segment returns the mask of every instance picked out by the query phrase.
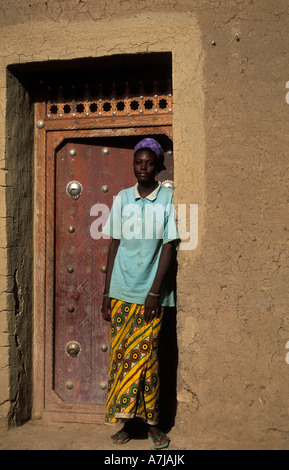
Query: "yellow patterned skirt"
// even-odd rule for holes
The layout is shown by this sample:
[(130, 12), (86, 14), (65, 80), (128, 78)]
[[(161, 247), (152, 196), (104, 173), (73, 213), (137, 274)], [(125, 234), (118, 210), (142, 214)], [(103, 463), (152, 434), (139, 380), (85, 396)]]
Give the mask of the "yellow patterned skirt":
[(158, 424), (159, 371), (158, 356), (158, 343), (163, 313), (163, 308), (159, 318), (155, 318), (149, 325), (144, 323), (144, 306), (137, 304), (111, 299), (111, 343), (107, 402), (105, 422), (114, 423), (135, 417), (144, 419), (148, 424), (153, 425)]

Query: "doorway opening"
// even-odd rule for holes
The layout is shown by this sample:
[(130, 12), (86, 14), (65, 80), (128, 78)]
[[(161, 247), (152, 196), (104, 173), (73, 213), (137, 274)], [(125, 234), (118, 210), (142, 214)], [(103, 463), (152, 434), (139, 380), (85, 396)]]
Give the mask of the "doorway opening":
[[(173, 182), (173, 140), (172, 127), (173, 103), (170, 53), (151, 54), (127, 55), (91, 59), (31, 64), (10, 67), (10, 71), (35, 104), (35, 136), (36, 150), (34, 168), (34, 275), (34, 304), (30, 319), (34, 318), (34, 340), (29, 352), (33, 359), (33, 415), (54, 420), (84, 422), (102, 422), (105, 402), (109, 346), (109, 326), (103, 323), (99, 311), (108, 249), (107, 241), (94, 240), (89, 232), (93, 219), (90, 214), (92, 205), (101, 201), (109, 206), (119, 190), (133, 184), (132, 165), (132, 151), (137, 141), (148, 135), (154, 136), (165, 149), (167, 173), (159, 175), (162, 181)], [(72, 182), (79, 194), (69, 193)], [(33, 179), (31, 170), (31, 188)]]

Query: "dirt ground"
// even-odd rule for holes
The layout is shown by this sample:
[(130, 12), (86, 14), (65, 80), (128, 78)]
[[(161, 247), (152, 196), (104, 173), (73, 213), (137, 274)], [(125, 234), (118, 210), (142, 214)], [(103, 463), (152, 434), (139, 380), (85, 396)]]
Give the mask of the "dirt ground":
[[(116, 451), (123, 450), (152, 450), (150, 441), (144, 436), (132, 440), (122, 446), (117, 446), (111, 442), (110, 436), (120, 429), (121, 425), (65, 423), (53, 423), (38, 421), (30, 421), (23, 426), (0, 432), (0, 450), (112, 450)], [(173, 430), (168, 434), (171, 440), (169, 449), (173, 450), (184, 449), (191, 449), (189, 440), (182, 441)]]
[[(151, 442), (144, 437), (132, 440), (122, 446), (117, 446), (110, 441), (110, 435), (119, 429), (119, 425), (84, 424), (74, 423), (51, 423), (40, 421), (29, 421), (25, 425), (7, 430), (0, 431), (0, 450), (99, 450), (112, 451), (116, 452), (121, 451), (152, 451)], [(281, 439), (277, 436), (261, 442), (250, 442), (250, 444), (242, 442), (198, 442), (192, 437), (181, 435), (174, 427), (169, 434), (171, 440), (170, 445), (165, 451), (198, 450), (289, 450), (289, 443), (288, 439)], [(107, 455), (112, 455), (109, 451)]]

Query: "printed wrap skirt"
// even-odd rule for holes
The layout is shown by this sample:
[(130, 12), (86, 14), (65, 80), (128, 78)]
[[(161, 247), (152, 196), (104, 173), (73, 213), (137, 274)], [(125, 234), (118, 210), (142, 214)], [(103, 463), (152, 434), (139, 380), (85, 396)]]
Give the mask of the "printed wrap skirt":
[(163, 307), (159, 317), (154, 319), (150, 324), (144, 324), (144, 306), (137, 304), (111, 299), (111, 342), (107, 401), (105, 421), (109, 423), (121, 422), (125, 419), (135, 418), (141, 418), (151, 425), (156, 425), (158, 421), (159, 375), (158, 352), (158, 345), (163, 313)]

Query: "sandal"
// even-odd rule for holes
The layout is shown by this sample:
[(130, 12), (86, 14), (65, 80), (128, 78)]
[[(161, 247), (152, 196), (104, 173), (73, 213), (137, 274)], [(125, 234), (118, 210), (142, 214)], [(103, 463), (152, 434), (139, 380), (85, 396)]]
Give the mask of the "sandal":
[[(130, 437), (128, 433), (123, 430), (121, 430), (115, 434), (117, 440), (112, 439), (111, 438), (112, 443), (116, 444), (117, 445), (122, 445), (126, 443), (130, 440)], [(120, 440), (118, 443), (117, 441), (119, 438)]]
[[(167, 434), (161, 433), (161, 435), (159, 436), (153, 435), (155, 436), (149, 435), (148, 434), (148, 438), (152, 443), (152, 445), (154, 449), (162, 449), (168, 447), (169, 445), (170, 440), (169, 439), (166, 435)], [(165, 443), (157, 445), (156, 442), (160, 442), (164, 436), (167, 440)]]

